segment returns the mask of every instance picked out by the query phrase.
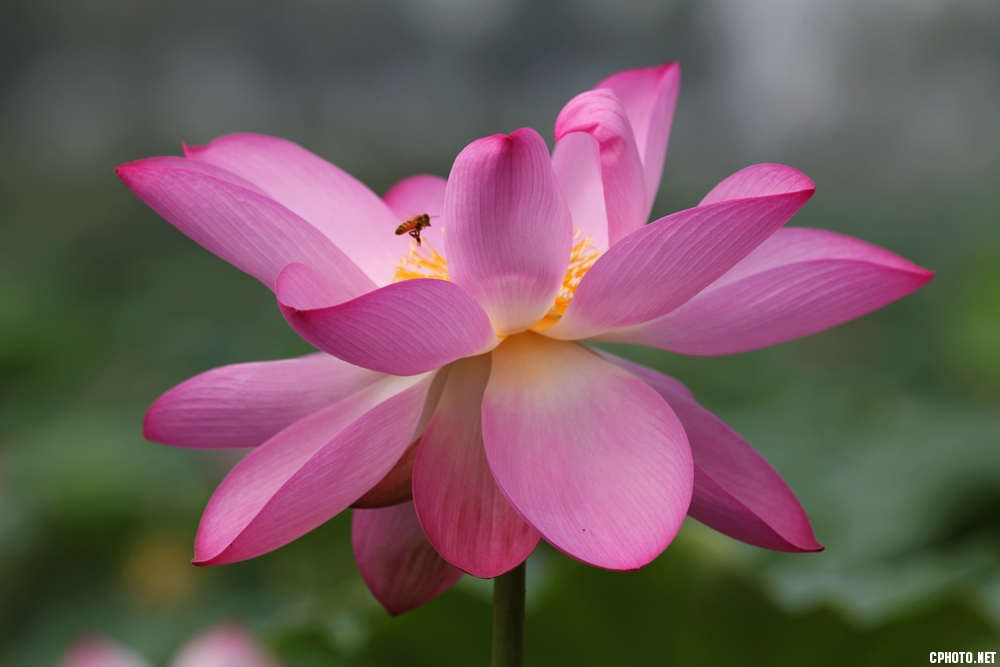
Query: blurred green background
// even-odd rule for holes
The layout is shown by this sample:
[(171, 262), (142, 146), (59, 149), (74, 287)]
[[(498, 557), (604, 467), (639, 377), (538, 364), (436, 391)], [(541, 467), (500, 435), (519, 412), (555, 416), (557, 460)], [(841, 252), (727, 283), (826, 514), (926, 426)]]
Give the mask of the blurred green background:
[(455, 154), (476, 137), (532, 125), (548, 139), (561, 104), (615, 70), (680, 59), (685, 76), (656, 214), (692, 206), (719, 180), (749, 163), (782, 162), (802, 169), (818, 183), (817, 195), (792, 223), (841, 231), (877, 243), (939, 273), (929, 287), (879, 312), (808, 339), (729, 358), (688, 358), (634, 348), (617, 351), (677, 376), (766, 455), (798, 493), (827, 551), (810, 555), (774, 554), (733, 542), (690, 520), (669, 550), (642, 572), (619, 575), (588, 568), (542, 546), (529, 563), (527, 665), (922, 665), (929, 651), (997, 650), (1000, 624), (1000, 6), (993, 0), (763, 0), (753, 3), (635, 0), (380, 0), (369, 2), (222, 0), (7, 0), (0, 4), (0, 666), (51, 665), (74, 637), (101, 632), (163, 663), (182, 639), (210, 623), (232, 618), (248, 624), (289, 665), (485, 665), (489, 650), (489, 583), (466, 578), (440, 599), (393, 620), (368, 595), (352, 562), (346, 514), (283, 549), (246, 563), (198, 570), (189, 564), (197, 521), (214, 487), (241, 453), (185, 451), (143, 442), (141, 415), (155, 397), (184, 378), (221, 364), (296, 356), (309, 348), (285, 325), (267, 289), (195, 245), (142, 205), (113, 175), (113, 166), (235, 131), (265, 132), (293, 139), (350, 171), (379, 192), (416, 171), (446, 175)]

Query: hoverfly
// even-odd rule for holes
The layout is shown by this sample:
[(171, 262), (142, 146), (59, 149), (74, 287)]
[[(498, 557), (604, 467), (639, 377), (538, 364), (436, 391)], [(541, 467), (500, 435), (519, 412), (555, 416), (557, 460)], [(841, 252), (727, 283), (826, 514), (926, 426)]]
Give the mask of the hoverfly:
[(430, 221), (431, 216), (425, 213), (417, 215), (404, 222), (397, 227), (395, 231), (395, 235), (401, 235), (407, 233), (415, 240), (418, 245), (421, 245), (421, 238), (420, 234), (423, 229), (431, 226)]

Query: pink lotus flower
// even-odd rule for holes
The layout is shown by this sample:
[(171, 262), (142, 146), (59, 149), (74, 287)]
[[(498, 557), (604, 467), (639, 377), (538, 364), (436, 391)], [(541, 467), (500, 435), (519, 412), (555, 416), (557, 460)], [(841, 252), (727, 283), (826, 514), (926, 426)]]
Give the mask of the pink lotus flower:
[[(270, 657), (245, 630), (235, 625), (223, 624), (210, 629), (194, 637), (184, 645), (170, 662), (170, 667), (279, 667), (279, 663)], [(69, 648), (61, 660), (60, 667), (150, 667), (150, 663), (135, 653), (109, 640), (94, 636), (79, 641)]]
[[(574, 341), (583, 340), (637, 343), (691, 355), (730, 354), (787, 341), (868, 313), (922, 286), (932, 274), (885, 250), (836, 233), (782, 227), (812, 196), (814, 183), (793, 168), (767, 164), (746, 168), (718, 184), (696, 207), (647, 223), (661, 175), (680, 78), (678, 65), (620, 72), (570, 101), (556, 120), (557, 147), (551, 158), (543, 139), (531, 129), (479, 139), (459, 153), (448, 179), (420, 175), (400, 182), (381, 199), (340, 169), (290, 142), (264, 136), (231, 135), (173, 157), (152, 158), (121, 166), (117, 174), (143, 201), (195, 241), (272, 288), (289, 325), (323, 353), (290, 360), (227, 366), (199, 375), (158, 398), (145, 418), (146, 438), (186, 448), (256, 447), (223, 481), (206, 508), (195, 543), (196, 564), (228, 563), (258, 556), (299, 537), (352, 505), (355, 555), (366, 583), (392, 614), (413, 608), (448, 588), (464, 572), (491, 578), (520, 565), (541, 538), (576, 559), (604, 568), (630, 571), (649, 563), (671, 542), (687, 513), (718, 531), (765, 549), (819, 551), (808, 517), (784, 481), (752, 447), (697, 402), (679, 381)], [(392, 233), (401, 222), (423, 213), (432, 216), (420, 246)]]

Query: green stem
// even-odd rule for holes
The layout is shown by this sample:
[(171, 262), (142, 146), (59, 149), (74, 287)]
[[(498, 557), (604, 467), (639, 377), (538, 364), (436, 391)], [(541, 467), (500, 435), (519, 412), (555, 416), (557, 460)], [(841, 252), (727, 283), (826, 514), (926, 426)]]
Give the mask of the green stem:
[(513, 570), (494, 579), (493, 600), (493, 626), (492, 667), (521, 667), (523, 663), (523, 639), (525, 608), (525, 562)]

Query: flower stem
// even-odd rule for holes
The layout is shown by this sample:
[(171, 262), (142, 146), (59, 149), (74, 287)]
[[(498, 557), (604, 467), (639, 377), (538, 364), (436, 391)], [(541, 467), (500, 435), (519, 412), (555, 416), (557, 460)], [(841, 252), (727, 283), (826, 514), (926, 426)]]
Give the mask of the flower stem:
[(521, 667), (523, 662), (523, 639), (525, 608), (525, 562), (512, 570), (494, 579), (493, 598), (493, 624), (492, 667)]

